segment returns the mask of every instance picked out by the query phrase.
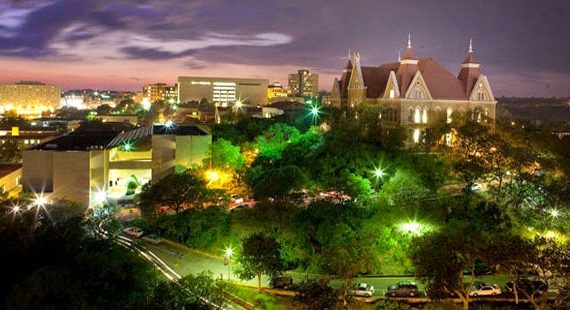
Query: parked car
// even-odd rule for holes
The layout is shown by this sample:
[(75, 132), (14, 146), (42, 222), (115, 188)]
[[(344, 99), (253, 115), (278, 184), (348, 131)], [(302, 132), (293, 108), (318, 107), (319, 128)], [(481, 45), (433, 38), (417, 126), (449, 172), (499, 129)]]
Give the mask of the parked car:
[(231, 211), (232, 213), (237, 211), (249, 208), (249, 206), (245, 204), (241, 204), (241, 205), (236, 206), (230, 209), (230, 213)]
[(479, 183), (473, 183), (470, 188), (471, 191), (474, 192), (482, 192), (483, 189), (481, 184)]
[(270, 279), (269, 285), (271, 288), (280, 289), (286, 289), (284, 290), (291, 289), (293, 286), (293, 281), (291, 277), (274, 277)]
[(144, 233), (142, 229), (140, 228), (135, 226), (131, 226), (124, 229), (124, 233), (129, 236), (136, 238), (140, 238)]
[(373, 296), (374, 292), (374, 286), (369, 285), (366, 283), (357, 283), (355, 287), (353, 289), (349, 290), (349, 294), (353, 295), (354, 296), (365, 297), (369, 297)]
[(481, 283), (473, 286), (470, 291), (469, 295), (474, 297), (479, 296), (481, 296), (500, 295), (502, 292), (500, 288), (497, 284), (488, 285), (488, 284)]
[(149, 234), (151, 235), (147, 235), (143, 237), (142, 238), (142, 239), (148, 242), (153, 244), (157, 244), (161, 242), (162, 242), (162, 238), (154, 234)]
[(244, 199), (241, 197), (235, 194), (233, 194), (229, 197), (231, 198), (231, 202), (236, 204), (240, 204), (244, 202)]
[(386, 295), (392, 297), (412, 297), (419, 296), (419, 291), (417, 286), (415, 282), (411, 281), (401, 281), (396, 284), (392, 285), (389, 286), (387, 290)]
[[(517, 291), (520, 293), (524, 292), (531, 295), (538, 294), (542, 294), (548, 291), (548, 284), (540, 280), (520, 279), (516, 282)], [(507, 291), (513, 293), (513, 281), (508, 281), (505, 286)]]

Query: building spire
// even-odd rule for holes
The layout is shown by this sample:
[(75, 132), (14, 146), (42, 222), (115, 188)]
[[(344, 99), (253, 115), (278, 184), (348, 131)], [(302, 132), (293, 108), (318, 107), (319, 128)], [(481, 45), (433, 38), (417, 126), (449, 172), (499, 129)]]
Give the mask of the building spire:
[(351, 50), (349, 47), (348, 52), (348, 60), (352, 59), (351, 58)]
[(410, 49), (412, 48), (411, 37), (411, 33), (408, 34), (407, 48)]
[(402, 61), (401, 60), (401, 52), (402, 51), (398, 50), (398, 62)]
[(473, 53), (472, 38), (470, 38), (469, 41), (469, 46), (468, 53)]

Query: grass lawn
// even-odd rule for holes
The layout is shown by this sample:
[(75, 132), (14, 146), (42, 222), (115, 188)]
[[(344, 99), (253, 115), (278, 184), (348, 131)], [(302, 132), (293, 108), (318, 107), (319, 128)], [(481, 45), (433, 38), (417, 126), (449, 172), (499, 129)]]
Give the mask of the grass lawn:
[(256, 309), (293, 309), (292, 303), (293, 297), (277, 296), (262, 292), (260, 293), (256, 288), (242, 287), (236, 286), (232, 288), (232, 293), (244, 300), (254, 304)]

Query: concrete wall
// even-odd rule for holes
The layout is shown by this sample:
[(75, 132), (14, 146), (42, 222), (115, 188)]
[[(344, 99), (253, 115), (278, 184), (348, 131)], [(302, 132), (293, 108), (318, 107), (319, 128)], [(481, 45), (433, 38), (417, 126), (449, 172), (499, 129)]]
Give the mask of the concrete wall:
[(49, 198), (55, 198), (66, 199), (82, 205), (86, 207), (89, 206), (90, 196), (90, 152), (54, 152), (53, 161), (53, 192)]
[(167, 175), (175, 172), (175, 164), (176, 146), (175, 135), (153, 135), (152, 138), (152, 183), (156, 183)]
[(176, 165), (179, 166), (188, 167), (194, 164), (201, 164), (203, 159), (209, 157), (209, 148), (212, 142), (212, 135), (207, 135), (205, 136), (176, 136), (176, 150), (175, 154), (176, 158)]
[(22, 179), (23, 189), (26, 191), (30, 191), (39, 193), (44, 192), (53, 192), (53, 159), (54, 151), (25, 150), (23, 154), (23, 169), (22, 173), (23, 175)]

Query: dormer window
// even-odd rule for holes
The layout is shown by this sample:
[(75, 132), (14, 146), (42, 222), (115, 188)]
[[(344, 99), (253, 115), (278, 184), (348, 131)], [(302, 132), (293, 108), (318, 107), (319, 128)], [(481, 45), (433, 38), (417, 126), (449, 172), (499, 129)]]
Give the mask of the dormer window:
[(394, 89), (390, 89), (389, 93), (389, 97), (390, 99), (394, 99), (395, 97), (395, 93)]
[(479, 92), (478, 90), (477, 97), (479, 101), (486, 101), (487, 99), (486, 93), (484, 91), (480, 90)]
[(418, 99), (424, 99), (424, 93), (421, 88), (416, 88), (414, 94), (415, 98)]

